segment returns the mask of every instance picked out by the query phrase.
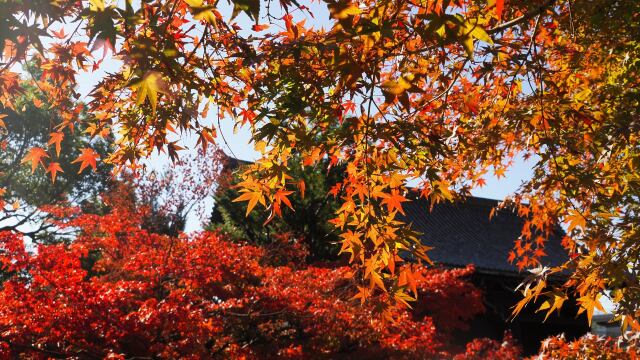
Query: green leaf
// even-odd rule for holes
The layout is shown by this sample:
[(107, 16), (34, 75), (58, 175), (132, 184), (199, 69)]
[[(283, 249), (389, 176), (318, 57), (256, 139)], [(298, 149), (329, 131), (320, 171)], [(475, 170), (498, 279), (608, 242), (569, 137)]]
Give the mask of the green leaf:
[(215, 25), (217, 21), (216, 15), (214, 11), (216, 7), (215, 5), (205, 5), (202, 0), (185, 0), (189, 6), (194, 19), (204, 21)]
[(472, 61), (474, 52), (473, 38), (469, 36), (468, 36), (461, 38), (460, 41), (461, 44), (464, 48), (468, 56)]
[(260, 0), (232, 0), (234, 6), (231, 19), (234, 19), (240, 12), (244, 12), (252, 19), (257, 23), (259, 19), (260, 5)]

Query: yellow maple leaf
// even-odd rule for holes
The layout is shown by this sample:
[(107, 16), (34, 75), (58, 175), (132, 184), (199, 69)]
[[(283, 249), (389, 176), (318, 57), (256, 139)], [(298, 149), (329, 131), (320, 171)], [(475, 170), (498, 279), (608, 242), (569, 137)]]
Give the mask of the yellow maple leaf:
[(95, 11), (104, 11), (105, 9), (105, 4), (104, 0), (89, 0), (90, 10)]
[(586, 220), (583, 214), (576, 210), (569, 210), (569, 214), (565, 217), (565, 221), (568, 225), (567, 231), (570, 232), (574, 229), (577, 228), (584, 230), (586, 226)]
[(578, 315), (586, 311), (588, 319), (589, 325), (591, 325), (592, 319), (593, 314), (595, 309), (597, 309), (603, 312), (605, 311), (602, 305), (599, 300), (602, 294), (598, 294), (593, 298), (588, 295), (583, 296), (578, 299), (580, 305), (580, 309), (578, 311)]
[(260, 191), (247, 191), (242, 194), (237, 198), (233, 200), (233, 202), (248, 201), (247, 209), (245, 216), (248, 216), (252, 210), (257, 204), (258, 202), (265, 206), (265, 199), (264, 194)]
[(168, 84), (163, 79), (161, 74), (156, 71), (148, 71), (142, 79), (132, 84), (132, 88), (136, 90), (137, 94), (137, 105), (142, 104), (147, 99), (148, 99), (155, 113), (158, 97), (158, 93), (169, 94)]
[(564, 293), (560, 292), (555, 292), (550, 295), (548, 300), (544, 301), (540, 308), (536, 312), (547, 310), (547, 312), (545, 316), (544, 321), (546, 321), (550, 314), (555, 310), (559, 312), (563, 304), (567, 297)]
[(219, 15), (215, 9), (216, 5), (205, 5), (203, 0), (184, 0), (189, 6), (194, 19), (198, 20), (202, 20), (214, 25), (216, 24), (217, 19), (217, 15)]

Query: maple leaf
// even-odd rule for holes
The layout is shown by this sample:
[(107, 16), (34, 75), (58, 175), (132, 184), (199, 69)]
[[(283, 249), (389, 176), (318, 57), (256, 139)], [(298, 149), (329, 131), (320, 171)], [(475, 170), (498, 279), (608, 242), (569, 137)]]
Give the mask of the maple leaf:
[(376, 286), (380, 288), (381, 290), (386, 291), (381, 275), (376, 272), (372, 271), (369, 275), (370, 283), (370, 289), (372, 289), (376, 287)]
[(50, 162), (47, 168), (46, 173), (51, 173), (52, 181), (52, 182), (56, 183), (55, 182), (57, 175), (58, 172), (64, 172), (59, 163), (55, 162)]
[(504, 0), (488, 0), (488, 3), (489, 7), (493, 7), (494, 13), (497, 19), (500, 20), (503, 12), (504, 6)]
[(351, 300), (355, 300), (360, 299), (360, 304), (364, 304), (366, 300), (370, 295), (370, 289), (365, 287), (359, 286), (357, 287), (358, 291), (351, 299)]
[(51, 30), (53, 36), (54, 35), (56, 38), (61, 39), (65, 39), (66, 35), (63, 26), (59, 31)]
[(564, 219), (567, 224), (567, 232), (571, 232), (573, 229), (578, 228), (582, 230), (586, 229), (586, 220), (583, 214), (576, 210), (570, 209), (568, 215)]
[(260, 6), (260, 0), (234, 0), (230, 2), (234, 4), (231, 19), (234, 19), (240, 12), (244, 12), (247, 16), (256, 22), (259, 20)]
[(350, 113), (348, 112), (355, 114), (356, 112), (356, 105), (353, 101), (349, 100), (345, 102), (342, 105), (343, 108), (346, 113)]
[(169, 94), (168, 84), (162, 79), (162, 74), (156, 71), (148, 71), (142, 79), (132, 84), (131, 87), (137, 91), (137, 105), (142, 104), (147, 98), (155, 113), (158, 99), (158, 93)]
[(104, 0), (89, 0), (90, 5), (90, 9), (93, 11), (104, 11), (105, 9), (105, 4)]
[(381, 86), (384, 91), (393, 95), (399, 95), (403, 93), (407, 90), (411, 88), (411, 84), (403, 78), (401, 76), (397, 81), (391, 80), (384, 81)]
[(409, 289), (413, 292), (414, 296), (417, 296), (417, 286), (415, 277), (413, 273), (410, 268), (404, 268), (401, 272), (399, 277), (398, 278), (398, 286), (408, 286)]
[(43, 160), (41, 159), (49, 157), (48, 153), (42, 148), (38, 147), (34, 147), (29, 150), (27, 155), (22, 159), (21, 163), (31, 162), (31, 170), (33, 174), (38, 166), (38, 165), (42, 165), (44, 168)]
[(203, 0), (184, 0), (189, 6), (194, 19), (198, 20), (202, 20), (214, 25), (215, 25), (217, 21), (220, 16), (216, 9), (216, 5), (205, 5)]
[(337, 19), (342, 20), (355, 15), (362, 13), (362, 10), (358, 7), (357, 3), (352, 3), (336, 2), (338, 3), (333, 3), (328, 6), (331, 16)]
[(499, 179), (505, 177), (505, 171), (506, 171), (504, 167), (496, 167), (494, 170), (494, 175)]
[(578, 311), (578, 315), (586, 311), (589, 325), (591, 325), (593, 313), (597, 309), (603, 312), (605, 311), (602, 305), (599, 300), (602, 294), (598, 294), (594, 297), (587, 295), (583, 296), (577, 299), (580, 305), (580, 309)]
[(257, 204), (259, 202), (264, 206), (266, 203), (264, 195), (261, 191), (246, 191), (237, 198), (233, 200), (233, 202), (248, 201), (247, 209), (245, 216), (249, 216), (252, 210)]
[(388, 212), (391, 213), (395, 210), (399, 211), (403, 215), (405, 214), (402, 208), (402, 202), (409, 201), (405, 197), (399, 194), (399, 191), (394, 189), (390, 194), (381, 193), (380, 196), (384, 199), (380, 202), (387, 205)]
[(334, 198), (337, 197), (337, 196), (341, 189), (342, 185), (342, 183), (336, 183), (336, 184), (332, 186), (328, 193), (334, 197)]
[(81, 153), (82, 154), (71, 163), (76, 163), (81, 162), (80, 168), (78, 173), (81, 173), (87, 166), (91, 166), (94, 171), (96, 168), (96, 161), (99, 157), (92, 148), (84, 148)]
[(440, 200), (440, 199), (444, 199), (449, 201), (453, 200), (453, 194), (450, 190), (449, 188), (450, 184), (445, 181), (438, 180), (433, 182), (433, 187), (438, 190), (438, 193), (434, 192), (430, 195), (436, 200), (436, 202)]
[(55, 133), (50, 133), (50, 138), (48, 142), (47, 143), (48, 146), (55, 144), (56, 155), (59, 156), (61, 151), (61, 143), (64, 138), (64, 134), (61, 132), (53, 132)]
[(258, 32), (263, 31), (269, 28), (270, 26), (266, 24), (257, 24), (252, 26), (252, 30)]
[(549, 295), (549, 299), (543, 302), (543, 303), (536, 312), (541, 312), (539, 311), (547, 310), (544, 321), (546, 321), (550, 314), (555, 310), (560, 311), (565, 300), (569, 299), (564, 293), (560, 292), (554, 292)]
[(300, 192), (300, 195), (303, 200), (305, 196), (306, 185), (304, 180), (302, 179), (301, 179), (297, 182), (297, 186)]
[(501, 18), (504, 7), (504, 0), (495, 0), (495, 12), (498, 19), (499, 21)]

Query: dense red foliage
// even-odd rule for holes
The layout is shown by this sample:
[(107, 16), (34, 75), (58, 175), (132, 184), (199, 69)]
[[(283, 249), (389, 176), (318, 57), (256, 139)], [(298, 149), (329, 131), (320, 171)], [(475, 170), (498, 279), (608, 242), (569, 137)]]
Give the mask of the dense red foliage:
[(476, 339), (467, 344), (465, 352), (455, 356), (453, 360), (479, 360), (490, 359), (513, 360), (521, 358), (519, 348), (514, 345), (514, 340), (509, 333), (507, 333), (502, 344), (486, 338)]
[(634, 360), (640, 358), (640, 334), (636, 333), (634, 334), (628, 333), (629, 336), (616, 338), (604, 337), (600, 337), (592, 334), (588, 334), (577, 340), (573, 341), (568, 341), (562, 336), (552, 337), (545, 340), (542, 345), (541, 351), (537, 359), (582, 359), (615, 360)]
[[(483, 310), (480, 291), (465, 280), (474, 269), (442, 270), (416, 269), (423, 276), (418, 280), (421, 303), (412, 312), (398, 310), (399, 323), (386, 323), (374, 314), (376, 303), (350, 300), (356, 292), (350, 280), (351, 269), (347, 267), (313, 266), (304, 263), (305, 247), (286, 236), (281, 237), (282, 246), (258, 247), (232, 241), (214, 233), (172, 237), (150, 233), (141, 227), (141, 214), (117, 207), (105, 216), (82, 214), (61, 225), (80, 228), (80, 234), (73, 243), (41, 245), (29, 253), (21, 237), (10, 233), (0, 233), (0, 265), (6, 278), (0, 291), (0, 347), (3, 357), (25, 356), (29, 358), (66, 357), (97, 358), (128, 358), (137, 356), (205, 358), (214, 357), (307, 357), (311, 355), (410, 358), (438, 357), (448, 358), (455, 349), (449, 345), (450, 330), (464, 328), (465, 323)], [(498, 343), (489, 341), (470, 344), (462, 359), (492, 351), (503, 351)], [(518, 351), (510, 345), (509, 353)]]

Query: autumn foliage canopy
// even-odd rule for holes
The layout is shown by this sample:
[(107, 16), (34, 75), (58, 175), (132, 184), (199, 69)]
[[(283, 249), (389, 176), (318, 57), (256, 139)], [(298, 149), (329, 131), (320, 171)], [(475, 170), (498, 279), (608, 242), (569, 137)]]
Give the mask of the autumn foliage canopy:
[[(82, 124), (91, 137), (115, 137), (115, 149), (102, 160), (92, 148), (80, 149), (75, 161), (79, 171), (94, 168), (100, 160), (115, 165), (117, 170), (139, 167), (139, 160), (159, 150), (177, 159), (183, 134), (192, 133), (202, 148), (216, 141), (220, 122), (249, 127), (255, 148), (263, 156), (244, 173), (238, 201), (245, 201), (249, 212), (258, 207), (274, 218), (289, 210), (292, 192), (305, 193), (305, 184), (291, 176), (287, 161), (292, 154), (303, 157), (303, 166), (345, 166), (343, 178), (329, 193), (341, 202), (332, 222), (340, 233), (340, 250), (351, 258), (356, 297), (379, 307), (388, 318), (417, 297), (421, 267), (403, 262), (403, 252), (428, 262), (428, 249), (401, 219), (408, 183), (416, 184), (421, 195), (434, 203), (466, 196), (492, 173), (500, 178), (519, 157), (532, 161), (535, 175), (503, 204), (527, 219), (510, 257), (521, 268), (538, 268), (521, 288), (523, 299), (516, 311), (534, 299), (544, 299), (541, 310), (553, 313), (573, 294), (589, 317), (601, 306), (601, 296), (610, 296), (622, 326), (640, 329), (638, 198), (640, 194), (639, 93), (640, 1), (477, 0), (326, 0), (319, 3), (293, 0), (231, 0), (229, 4), (210, 0), (90, 1), (41, 1), (3, 1), (0, 5), (0, 118), (23, 110), (14, 105), (25, 79), (36, 86), (60, 115), (46, 145), (32, 148), (21, 161), (33, 171), (45, 171), (55, 180), (61, 141), (78, 127), (83, 108), (93, 116)], [(217, 257), (205, 257), (207, 247), (221, 247), (216, 254), (231, 252), (247, 266), (258, 261), (250, 256), (257, 249), (224, 243), (211, 234), (194, 239), (155, 240), (133, 235), (82, 238), (72, 245), (47, 248), (32, 257), (15, 250), (16, 260), (5, 263), (19, 273), (33, 266), (33, 284), (74, 279), (88, 290), (91, 301), (120, 301), (108, 291), (122, 292), (122, 311), (104, 315), (122, 317), (123, 326), (134, 330), (143, 323), (156, 324), (185, 310), (178, 306), (175, 313), (128, 313), (128, 301), (159, 301), (164, 297), (148, 297), (147, 292), (167, 293), (177, 301), (209, 288), (203, 285), (221, 280), (223, 287), (225, 272), (236, 268)], [(157, 246), (184, 252), (195, 264), (212, 262), (212, 272), (202, 278), (181, 278), (189, 287), (163, 280), (165, 272), (182, 272), (181, 264), (163, 263)], [(555, 268), (539, 267), (547, 237), (561, 223), (565, 224), (568, 262)], [(101, 241), (126, 242), (128, 247), (110, 243), (115, 252), (96, 260), (96, 277), (89, 277), (78, 259), (101, 246)], [(208, 299), (190, 316), (211, 317), (226, 306), (244, 315), (254, 310)], [(81, 105), (76, 102), (79, 74), (94, 71), (100, 78)], [(18, 301), (24, 286), (17, 277), (5, 286), (6, 301)], [(115, 276), (109, 266), (122, 261), (144, 280)], [(116, 342), (114, 332), (101, 323), (94, 324), (87, 309), (86, 326)], [(251, 276), (263, 276), (276, 287), (283, 270), (256, 270)], [(569, 274), (565, 283), (547, 288), (547, 279), (557, 273)], [(169, 344), (180, 328), (158, 332), (141, 342), (165, 336)], [(24, 73), (19, 65), (27, 61), (37, 64), (42, 74)], [(48, 280), (47, 271), (60, 266), (70, 275)], [(7, 234), (6, 246), (17, 247), (20, 241)], [(84, 291), (58, 295), (70, 301)], [(212, 348), (229, 349), (232, 345), (213, 343)], [(54, 295), (37, 295), (34, 302)], [(343, 326), (337, 318), (330, 328)], [(299, 289), (292, 296), (303, 296), (305, 290)], [(222, 326), (212, 318), (210, 327)]]
[(396, 325), (385, 323), (374, 315), (374, 302), (359, 303), (349, 300), (355, 293), (349, 266), (310, 265), (302, 261), (308, 253), (304, 245), (284, 235), (279, 239), (281, 246), (270, 250), (234, 241), (214, 232), (174, 237), (152, 233), (144, 229), (142, 213), (118, 206), (105, 215), (84, 214), (72, 209), (65, 209), (66, 220), (60, 226), (75, 227), (80, 233), (73, 243), (40, 245), (30, 253), (19, 235), (6, 232), (0, 234), (0, 265), (5, 278), (0, 291), (0, 353), (3, 358), (23, 356), (30, 358), (71, 357), (87, 359), (144, 357), (153, 356), (164, 358), (263, 357), (268, 353), (281, 358), (306, 358), (310, 355), (415, 358), (453, 356), (452, 350), (462, 359), (487, 352), (513, 357), (520, 353), (516, 345), (484, 339), (475, 341), (469, 349), (450, 345), (452, 331), (465, 330), (471, 318), (484, 311), (481, 291), (467, 281), (474, 268), (451, 270), (428, 270), (423, 267), (415, 267), (417, 289), (423, 301), (411, 312), (403, 310), (394, 315), (401, 319)]

